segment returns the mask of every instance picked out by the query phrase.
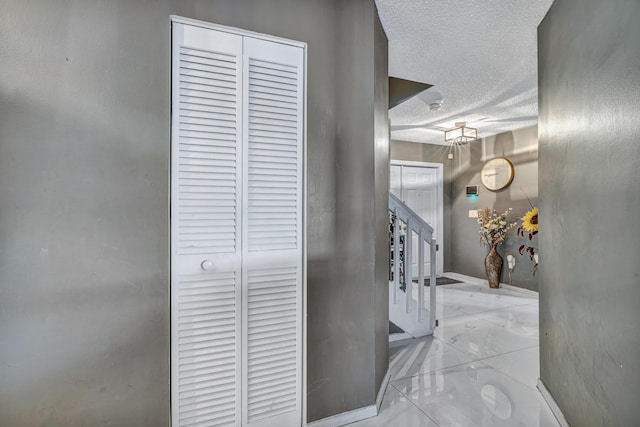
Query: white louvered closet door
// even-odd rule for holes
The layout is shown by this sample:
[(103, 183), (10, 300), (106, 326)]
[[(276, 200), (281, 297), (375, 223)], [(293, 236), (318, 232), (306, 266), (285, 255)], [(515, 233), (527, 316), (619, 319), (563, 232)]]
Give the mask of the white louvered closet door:
[(302, 425), (303, 160), (304, 52), (302, 47), (173, 22), (171, 235), (172, 297), (172, 423), (174, 427), (211, 426), (289, 427)]
[(172, 426), (240, 426), (241, 378), (241, 273), (242, 251), (241, 241), (242, 207), (242, 37), (192, 26), (173, 23), (172, 128), (172, 193), (171, 197), (172, 271)]
[(303, 79), (304, 53), (302, 48), (289, 45), (245, 37), (243, 61), (244, 99), (244, 164), (247, 172), (244, 183), (243, 252), (243, 344), (244, 350), (243, 393), (245, 408), (243, 412), (243, 425), (254, 427), (283, 427), (301, 425), (302, 296), (303, 172)]

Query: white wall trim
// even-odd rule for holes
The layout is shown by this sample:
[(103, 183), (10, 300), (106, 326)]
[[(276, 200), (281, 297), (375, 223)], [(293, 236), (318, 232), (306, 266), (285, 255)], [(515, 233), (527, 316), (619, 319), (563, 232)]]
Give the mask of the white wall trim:
[(501, 283), (501, 285), (500, 286), (513, 291), (519, 292), (533, 296), (537, 296), (540, 294), (536, 291), (532, 290), (515, 286), (507, 284)]
[(437, 181), (438, 215), (438, 229), (435, 230), (438, 236), (437, 242), (440, 248), (436, 255), (437, 259), (436, 264), (437, 265), (436, 274), (442, 274), (444, 270), (444, 187), (444, 164), (439, 163), (415, 161), (391, 160), (390, 162), (390, 166), (407, 166), (420, 167), (435, 168), (436, 170), (438, 182)]
[(303, 211), (303, 245), (302, 249), (303, 255), (303, 262), (302, 266), (303, 278), (303, 292), (302, 301), (303, 305), (302, 346), (302, 383), (301, 387), (302, 397), (302, 414), (301, 425), (305, 425), (307, 418), (307, 373), (308, 369), (307, 358), (307, 345), (308, 324), (307, 320), (308, 306), (308, 277), (307, 264), (308, 260), (307, 245), (308, 194), (307, 189), (308, 175), (307, 171), (308, 161), (308, 152), (307, 148), (308, 136), (308, 120), (307, 116), (308, 108), (308, 51), (306, 42), (302, 44), (304, 59), (304, 64), (303, 77), (304, 81), (303, 128), (302, 134), (303, 138)]
[(395, 333), (389, 334), (389, 341), (390, 343), (415, 338), (405, 332), (401, 332), (403, 333)]
[(306, 424), (307, 427), (338, 427), (377, 416), (379, 412), (384, 396), (390, 380), (390, 370), (388, 370), (384, 377), (377, 395), (376, 402), (375, 404), (338, 414), (325, 418), (311, 422)]
[(359, 421), (377, 416), (377, 408), (375, 404), (338, 414), (306, 424), (309, 427), (339, 427)]
[[(478, 278), (458, 273), (450, 272), (446, 272), (442, 274), (451, 278), (456, 279), (470, 283), (483, 284), (487, 284), (488, 286), (488, 281), (486, 279)], [(536, 297), (540, 294), (538, 292), (533, 290), (522, 288), (506, 284), (502, 282), (499, 287)]]
[(553, 414), (557, 420), (561, 427), (570, 427), (564, 415), (557, 404), (555, 400), (540, 378), (538, 378), (537, 384), (537, 388)]
[(446, 272), (442, 274), (444, 275), (451, 278), (470, 283), (482, 284), (482, 279), (458, 273), (452, 272)]
[(377, 407), (376, 416), (379, 413), (382, 402), (387, 388), (390, 380), (390, 369), (388, 368), (386, 373), (381, 383), (381, 384), (376, 400), (376, 409)]

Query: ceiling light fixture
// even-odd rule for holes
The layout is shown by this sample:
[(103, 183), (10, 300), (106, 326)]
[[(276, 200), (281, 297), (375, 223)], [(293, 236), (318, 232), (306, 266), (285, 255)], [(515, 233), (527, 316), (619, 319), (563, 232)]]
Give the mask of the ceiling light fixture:
[(477, 129), (468, 127), (466, 126), (466, 122), (455, 122), (455, 128), (444, 131), (444, 138), (447, 143), (454, 145), (462, 145), (477, 139)]

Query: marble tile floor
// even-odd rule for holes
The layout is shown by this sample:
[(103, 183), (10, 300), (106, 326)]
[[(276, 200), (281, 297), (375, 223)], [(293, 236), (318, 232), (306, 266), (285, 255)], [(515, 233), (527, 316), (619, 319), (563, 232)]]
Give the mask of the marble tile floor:
[[(412, 427), (453, 426), (457, 427), (520, 426), (542, 427), (559, 425), (536, 388), (539, 371), (538, 310), (537, 295), (504, 288), (494, 290), (489, 288), (485, 281), (464, 277), (464, 283), (439, 286), (436, 291), (437, 318), (441, 321), (433, 336), (392, 343), (390, 350), (390, 379), (378, 417), (349, 424), (353, 427)], [(450, 275), (459, 280), (464, 276)]]

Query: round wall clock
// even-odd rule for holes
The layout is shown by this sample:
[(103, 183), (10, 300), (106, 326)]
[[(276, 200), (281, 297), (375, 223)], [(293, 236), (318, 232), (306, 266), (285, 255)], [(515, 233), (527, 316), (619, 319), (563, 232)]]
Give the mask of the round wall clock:
[(481, 179), (484, 186), (491, 191), (498, 191), (503, 189), (510, 185), (514, 178), (514, 165), (507, 158), (499, 157), (490, 160), (486, 162), (481, 171)]

